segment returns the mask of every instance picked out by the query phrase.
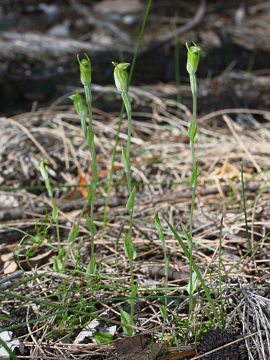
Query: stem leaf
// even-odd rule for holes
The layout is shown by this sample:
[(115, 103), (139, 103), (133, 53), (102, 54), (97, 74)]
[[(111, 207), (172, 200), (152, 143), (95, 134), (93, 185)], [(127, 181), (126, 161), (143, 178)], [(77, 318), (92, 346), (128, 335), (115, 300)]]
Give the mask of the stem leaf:
[(130, 296), (131, 297), (127, 300), (128, 304), (132, 305), (134, 306), (136, 299), (137, 292), (138, 288), (138, 284), (136, 284), (132, 289)]
[(126, 150), (122, 144), (122, 157), (123, 159), (125, 172), (128, 173), (129, 171), (130, 166), (129, 165), (129, 159), (127, 159)]
[(124, 242), (124, 248), (125, 254), (130, 261), (131, 261), (135, 260), (136, 256), (136, 250), (132, 241), (129, 236), (125, 233)]
[(188, 133), (189, 139), (190, 137), (190, 142), (195, 143), (196, 139), (197, 131), (197, 123), (194, 123), (192, 122), (189, 127)]
[(192, 279), (192, 283), (190, 283), (190, 279), (188, 284), (187, 287), (187, 291), (189, 295), (193, 295), (197, 287), (198, 279), (196, 272), (193, 272)]
[(136, 187), (134, 186), (132, 191), (129, 196), (128, 200), (126, 204), (126, 209), (130, 212), (132, 211), (134, 207), (135, 197), (136, 191)]
[(193, 166), (192, 175), (191, 173), (190, 183), (192, 187), (195, 187), (197, 184), (197, 179), (199, 175), (199, 169), (197, 165), (197, 163), (194, 168)]
[(86, 215), (86, 225), (91, 234), (92, 237), (96, 235), (97, 234), (97, 230), (95, 225), (93, 221), (89, 215)]
[[(134, 325), (134, 322), (132, 316), (122, 309), (120, 309), (121, 318), (121, 322), (130, 325)], [(131, 336), (135, 334), (136, 330), (125, 326), (123, 324), (123, 331), (129, 336)]]
[(52, 216), (55, 223), (58, 221), (58, 207), (56, 201), (54, 201), (53, 204)]
[(87, 267), (86, 274), (89, 275), (95, 275), (96, 273), (96, 259), (94, 254), (92, 254), (89, 262)]

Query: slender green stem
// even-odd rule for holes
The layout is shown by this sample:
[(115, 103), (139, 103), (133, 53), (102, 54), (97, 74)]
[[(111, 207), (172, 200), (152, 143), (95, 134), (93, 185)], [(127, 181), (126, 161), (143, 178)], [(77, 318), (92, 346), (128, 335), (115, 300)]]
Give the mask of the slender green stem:
[[(193, 100), (193, 109), (192, 124), (193, 128), (197, 127), (197, 119), (196, 121), (197, 113), (197, 92), (196, 79), (196, 75), (190, 75), (190, 81), (192, 90)], [(194, 178), (195, 182), (192, 182), (192, 199), (191, 203), (190, 220), (190, 235), (192, 236), (193, 219), (193, 215), (195, 202), (196, 193), (197, 181), (197, 173)], [(192, 155), (193, 172), (195, 172), (196, 167), (197, 167), (196, 163), (195, 150), (195, 139), (191, 139), (190, 143)]]
[[(129, 232), (128, 236), (129, 238), (129, 242), (132, 243), (132, 237), (133, 219), (133, 206), (132, 208), (129, 212)], [(131, 282), (131, 289), (135, 288), (134, 287), (134, 277), (133, 260), (134, 262), (133, 258), (130, 258), (130, 264)], [(131, 183), (130, 186), (131, 188)]]
[[(87, 139), (89, 148), (91, 155), (92, 161), (91, 165), (92, 175), (92, 180), (90, 186), (92, 188), (90, 214), (90, 220), (92, 228), (93, 228), (94, 224), (94, 207), (98, 178), (97, 171), (97, 167), (96, 154), (94, 140), (93, 122), (92, 111), (92, 100), (91, 89), (90, 85), (85, 85), (87, 86), (84, 86), (86, 102), (88, 107), (89, 122), (88, 129)], [(91, 232), (91, 259), (94, 255), (94, 237), (95, 235), (93, 229)]]
[(133, 260), (130, 260), (130, 266), (131, 280), (131, 287), (133, 290), (134, 284), (134, 273)]
[(130, 195), (131, 193), (131, 186), (130, 167), (130, 151), (131, 137), (132, 125), (131, 120), (132, 122), (131, 113), (131, 106), (128, 94), (129, 93), (123, 92), (122, 95), (123, 100), (126, 110), (128, 117), (128, 134), (126, 152), (126, 156), (128, 167), (127, 172), (126, 170), (127, 184)]
[[(193, 254), (193, 240), (192, 235), (193, 221), (193, 217), (195, 201), (196, 197), (197, 177), (197, 169), (195, 153), (195, 136), (190, 141), (191, 150), (192, 154), (193, 174), (192, 189), (192, 194), (190, 214), (190, 236), (192, 240), (190, 243), (189, 252), (190, 259), (192, 258)], [(197, 126), (197, 119), (196, 121), (197, 113), (197, 91), (196, 74), (190, 74), (190, 82), (192, 91), (193, 99), (193, 107), (192, 126), (194, 130)], [(192, 294), (193, 283), (192, 279), (193, 275), (192, 262), (189, 262), (190, 274), (190, 297), (189, 312), (191, 313), (193, 306), (193, 292)]]
[[(104, 236), (104, 232), (106, 227), (107, 221), (107, 215), (109, 199), (113, 173), (116, 154), (119, 139), (119, 135), (121, 127), (123, 116), (124, 108), (124, 104), (122, 104), (117, 130), (115, 138), (115, 141), (113, 150), (110, 170), (109, 177), (107, 185), (107, 190), (104, 209), (103, 231), (102, 236)], [(153, 0), (148, 0), (148, 1), (144, 15), (144, 18), (141, 27), (137, 43), (130, 70), (129, 75), (128, 81), (128, 85), (131, 85), (130, 84), (134, 70), (135, 65), (139, 50), (143, 36), (146, 24), (150, 9), (152, 1)]]
[[(134, 288), (134, 275), (133, 260), (130, 260), (130, 265), (131, 281), (131, 293)], [(130, 315), (132, 320), (133, 320), (135, 307), (135, 303), (133, 300), (130, 305)]]
[[(196, 196), (196, 185), (195, 185), (192, 186), (192, 197), (191, 201), (190, 218), (190, 226), (189, 231), (191, 236), (192, 236), (193, 222), (193, 218), (194, 208)], [(195, 159), (195, 148), (194, 143), (192, 144), (191, 142), (192, 158)], [(195, 161), (195, 166), (196, 164), (196, 159)], [(193, 165), (194, 167), (194, 162)]]
[[(128, 235), (125, 232), (124, 239), (124, 247), (125, 253), (129, 260), (130, 265), (131, 279), (131, 294), (130, 298), (128, 302), (131, 306), (131, 315), (128, 315), (123, 309), (120, 314), (126, 323), (127, 319), (129, 324), (133, 324), (133, 321), (135, 298), (137, 290), (137, 286), (134, 286), (134, 279), (133, 262), (136, 256), (136, 252), (132, 240), (132, 225), (134, 204), (136, 191), (134, 186), (133, 191), (131, 186), (130, 163), (130, 157), (131, 131), (132, 122), (131, 111), (131, 105), (128, 93), (128, 74), (126, 70), (130, 63), (120, 63), (112, 62), (114, 66), (114, 78), (116, 87), (121, 94), (128, 118), (128, 131), (127, 144), (126, 149), (122, 144), (122, 155), (127, 181), (128, 190), (129, 196), (126, 204), (126, 208), (129, 213), (129, 223), (130, 223)], [(133, 334), (131, 332), (124, 329), (129, 335)]]
[[(130, 196), (132, 191), (132, 187), (130, 169), (130, 150), (131, 138), (132, 126), (131, 105), (130, 100), (127, 92), (123, 92), (122, 95), (123, 100), (126, 110), (128, 117), (128, 134), (126, 152), (126, 158), (128, 166), (126, 170), (126, 174), (128, 190)], [(133, 205), (132, 207), (129, 211), (129, 232), (128, 236), (129, 238), (129, 242), (132, 243), (132, 237), (133, 215)], [(133, 262), (133, 258), (130, 258), (130, 262), (131, 284), (131, 288), (133, 291), (134, 287), (134, 275)], [(133, 301), (131, 304), (131, 319), (133, 319), (134, 313), (134, 308), (135, 304)]]

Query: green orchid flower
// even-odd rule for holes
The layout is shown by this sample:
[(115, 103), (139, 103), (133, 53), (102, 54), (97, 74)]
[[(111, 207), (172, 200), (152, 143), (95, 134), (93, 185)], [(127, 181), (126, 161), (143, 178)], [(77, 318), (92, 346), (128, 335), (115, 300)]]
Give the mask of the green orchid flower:
[(193, 75), (196, 73), (200, 58), (200, 52), (201, 50), (199, 46), (194, 42), (193, 41), (193, 45), (189, 47), (187, 43), (186, 42), (187, 51), (188, 49), (187, 60), (187, 65), (186, 67), (189, 74)]
[(86, 86), (91, 84), (91, 62), (87, 54), (83, 54), (86, 56), (81, 61), (78, 54), (77, 57), (79, 63), (80, 69), (81, 82), (83, 86)]
[(126, 69), (128, 68), (130, 64), (128, 63), (119, 63), (113, 62), (111, 63), (115, 66), (114, 73), (114, 78), (116, 87), (120, 93), (126, 93), (128, 89), (128, 74)]

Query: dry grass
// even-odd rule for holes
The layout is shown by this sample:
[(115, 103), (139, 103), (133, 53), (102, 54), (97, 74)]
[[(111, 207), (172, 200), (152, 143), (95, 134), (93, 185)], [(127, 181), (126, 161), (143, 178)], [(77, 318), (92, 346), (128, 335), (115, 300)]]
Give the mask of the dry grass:
[[(244, 109), (228, 109), (212, 114), (205, 114), (198, 121), (197, 159), (200, 171), (197, 200), (194, 215), (194, 258), (204, 277), (207, 284), (211, 284), (213, 292), (218, 300), (218, 252), (221, 218), (223, 214), (222, 233), (222, 252), (223, 300), (226, 326), (238, 336), (247, 336), (241, 343), (243, 354), (247, 346), (250, 359), (256, 358), (256, 348), (261, 348), (261, 358), (267, 359), (269, 355), (269, 327), (266, 319), (269, 314), (269, 301), (267, 297), (270, 282), (269, 261), (269, 160), (270, 112)], [(128, 227), (125, 200), (127, 196), (124, 171), (119, 147), (115, 164), (114, 183), (111, 194), (107, 228), (102, 238), (102, 229), (105, 191), (118, 119), (118, 112), (106, 112), (94, 108), (94, 123), (100, 186), (98, 190), (95, 218), (99, 230), (95, 242), (97, 262), (100, 276), (93, 279), (84, 273), (89, 260), (89, 234), (82, 219), (80, 237), (80, 255), (78, 256), (79, 238), (75, 243), (64, 274), (53, 272), (53, 256), (47, 257), (44, 265), (39, 258), (36, 266), (12, 279), (1, 283), (1, 329), (23, 323), (13, 334), (24, 342), (25, 352), (21, 358), (59, 358), (84, 359), (112, 355), (115, 344), (97, 345), (93, 339), (83, 344), (74, 343), (75, 338), (91, 319), (103, 317), (103, 327), (116, 326), (115, 340), (122, 337), (119, 309), (125, 306), (125, 297), (129, 295), (130, 278), (127, 259), (124, 254), (123, 243), (124, 232)], [(141, 333), (153, 333), (155, 341), (161, 336), (162, 320), (160, 309), (164, 288), (164, 279), (162, 275), (163, 253), (153, 222), (155, 212), (166, 217), (178, 230), (180, 222), (188, 226), (191, 194), (189, 180), (191, 169), (191, 157), (187, 133), (191, 117), (189, 109), (181, 105), (181, 117), (177, 116), (177, 104), (172, 98), (176, 88), (161, 85), (151, 89), (131, 87), (130, 94), (133, 104), (133, 124), (131, 161), (133, 182), (137, 182), (133, 239), (137, 252), (134, 271), (139, 287), (135, 313), (136, 329)], [(2, 275), (6, 266), (15, 262), (7, 257), (14, 251), (21, 236), (11, 228), (33, 233), (35, 224), (43, 218), (46, 208), (50, 209), (51, 204), (43, 187), (34, 187), (43, 183), (38, 169), (41, 159), (45, 158), (60, 210), (59, 217), (63, 245), (66, 245), (67, 232), (75, 222), (84, 201), (82, 186), (91, 178), (88, 149), (84, 145), (79, 119), (67, 105), (58, 104), (54, 107), (9, 118), (1, 118), (0, 142), (2, 183), (12, 191), (1, 191), (1, 230)], [(164, 335), (172, 349), (177, 346), (178, 351), (192, 351), (208, 329), (216, 325), (208, 319), (209, 307), (200, 288), (195, 294), (194, 324), (188, 322), (188, 298), (186, 288), (188, 276), (188, 262), (170, 231), (164, 230), (167, 252), (170, 260), (168, 316)], [(248, 225), (253, 251), (249, 255), (241, 193), (241, 178), (240, 163), (243, 158)], [(115, 106), (116, 96), (112, 88), (93, 87), (94, 94), (93, 105), (101, 97), (110, 107)], [(56, 242), (54, 231), (50, 227), (43, 244)], [(127, 123), (124, 119), (119, 140), (125, 142)], [(189, 338), (189, 330), (195, 325), (195, 332)]]

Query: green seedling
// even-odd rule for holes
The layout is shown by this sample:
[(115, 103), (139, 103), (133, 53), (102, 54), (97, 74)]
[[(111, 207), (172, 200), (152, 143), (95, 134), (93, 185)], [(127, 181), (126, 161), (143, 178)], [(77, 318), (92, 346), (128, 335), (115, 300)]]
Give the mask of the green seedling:
[(190, 47), (186, 44), (188, 50), (187, 65), (187, 70), (189, 74), (190, 79), (190, 83), (193, 99), (193, 112), (192, 121), (189, 128), (188, 133), (190, 139), (190, 143), (192, 155), (192, 160), (193, 168), (190, 181), (193, 190), (192, 195), (192, 199), (190, 217), (190, 234), (192, 237), (193, 214), (196, 192), (197, 181), (199, 173), (198, 167), (196, 163), (195, 152), (195, 144), (197, 132), (197, 86), (196, 73), (199, 62), (200, 56), (200, 49), (194, 42), (194, 45)]
[(210, 293), (201, 275), (198, 267), (193, 259), (193, 239), (192, 234), (193, 220), (193, 216), (196, 194), (197, 182), (199, 174), (198, 166), (197, 166), (195, 154), (195, 146), (197, 131), (197, 85), (196, 74), (200, 58), (200, 49), (193, 41), (193, 45), (189, 47), (186, 43), (187, 51), (187, 66), (186, 66), (190, 79), (190, 83), (193, 99), (193, 113), (192, 120), (188, 132), (192, 156), (192, 163), (193, 167), (190, 179), (190, 183), (192, 187), (192, 194), (190, 216), (190, 225), (188, 233), (183, 224), (180, 225), (184, 236), (188, 244), (188, 249), (182, 239), (175, 229), (171, 226), (167, 220), (166, 221), (171, 231), (174, 235), (189, 261), (190, 273), (190, 277), (188, 286), (189, 300), (189, 313), (191, 316), (193, 309), (193, 296), (197, 286), (197, 282), (200, 281), (215, 318), (219, 326), (221, 326), (218, 314), (214, 303)]
[[(93, 126), (92, 105), (91, 80), (91, 63), (89, 57), (85, 54), (85, 56), (81, 61), (78, 54), (77, 57), (79, 64), (80, 72), (80, 76), (81, 82), (84, 87), (85, 100), (78, 92), (70, 97), (73, 101), (74, 108), (79, 116), (81, 121), (82, 130), (87, 141), (88, 146), (91, 156), (91, 160), (92, 180), (89, 187), (87, 199), (87, 205), (90, 201), (90, 217), (87, 218), (87, 226), (90, 232), (91, 236), (91, 246), (90, 271), (94, 274), (96, 270), (96, 264), (94, 246), (94, 239), (97, 232), (94, 222), (94, 208), (97, 184), (98, 180), (96, 155)], [(89, 120), (87, 125), (87, 115)]]
[[(197, 181), (199, 174), (198, 167), (196, 163), (195, 152), (195, 144), (197, 132), (197, 85), (196, 74), (199, 62), (200, 56), (200, 48), (194, 43), (190, 48), (186, 43), (187, 51), (187, 65), (186, 67), (189, 74), (190, 79), (190, 83), (193, 99), (193, 114), (191, 123), (188, 131), (188, 135), (190, 139), (190, 143), (192, 156), (192, 161), (193, 167), (191, 176), (190, 181), (192, 188), (192, 195), (190, 215), (190, 227), (189, 231), (190, 233), (189, 256), (190, 260), (192, 257), (193, 245), (192, 232), (193, 220), (193, 216), (195, 201), (196, 193)], [(192, 275), (193, 277), (192, 264), (190, 261), (190, 282), (189, 280), (190, 288), (189, 294), (190, 296), (189, 313), (191, 313), (193, 308), (193, 290), (192, 288), (193, 284)]]
[[(123, 102), (124, 103), (128, 118), (128, 135), (126, 148), (122, 147), (122, 154), (125, 172), (126, 174), (129, 197), (126, 204), (126, 208), (129, 213), (129, 230), (128, 234), (129, 235), (125, 234), (124, 243), (124, 247), (125, 253), (129, 260), (130, 265), (131, 281), (131, 291), (132, 297), (135, 297), (137, 291), (137, 287), (134, 283), (134, 277), (133, 262), (136, 256), (136, 251), (132, 239), (132, 232), (133, 216), (135, 197), (136, 191), (136, 187), (132, 187), (130, 165), (130, 155), (131, 133), (132, 120), (131, 113), (131, 105), (128, 93), (128, 77), (127, 68), (129, 67), (129, 63), (122, 63), (118, 64), (115, 62), (113, 62), (114, 68), (114, 76), (115, 84), (117, 89), (121, 94)], [(133, 322), (134, 308), (135, 302), (131, 302), (131, 306), (130, 321)]]

